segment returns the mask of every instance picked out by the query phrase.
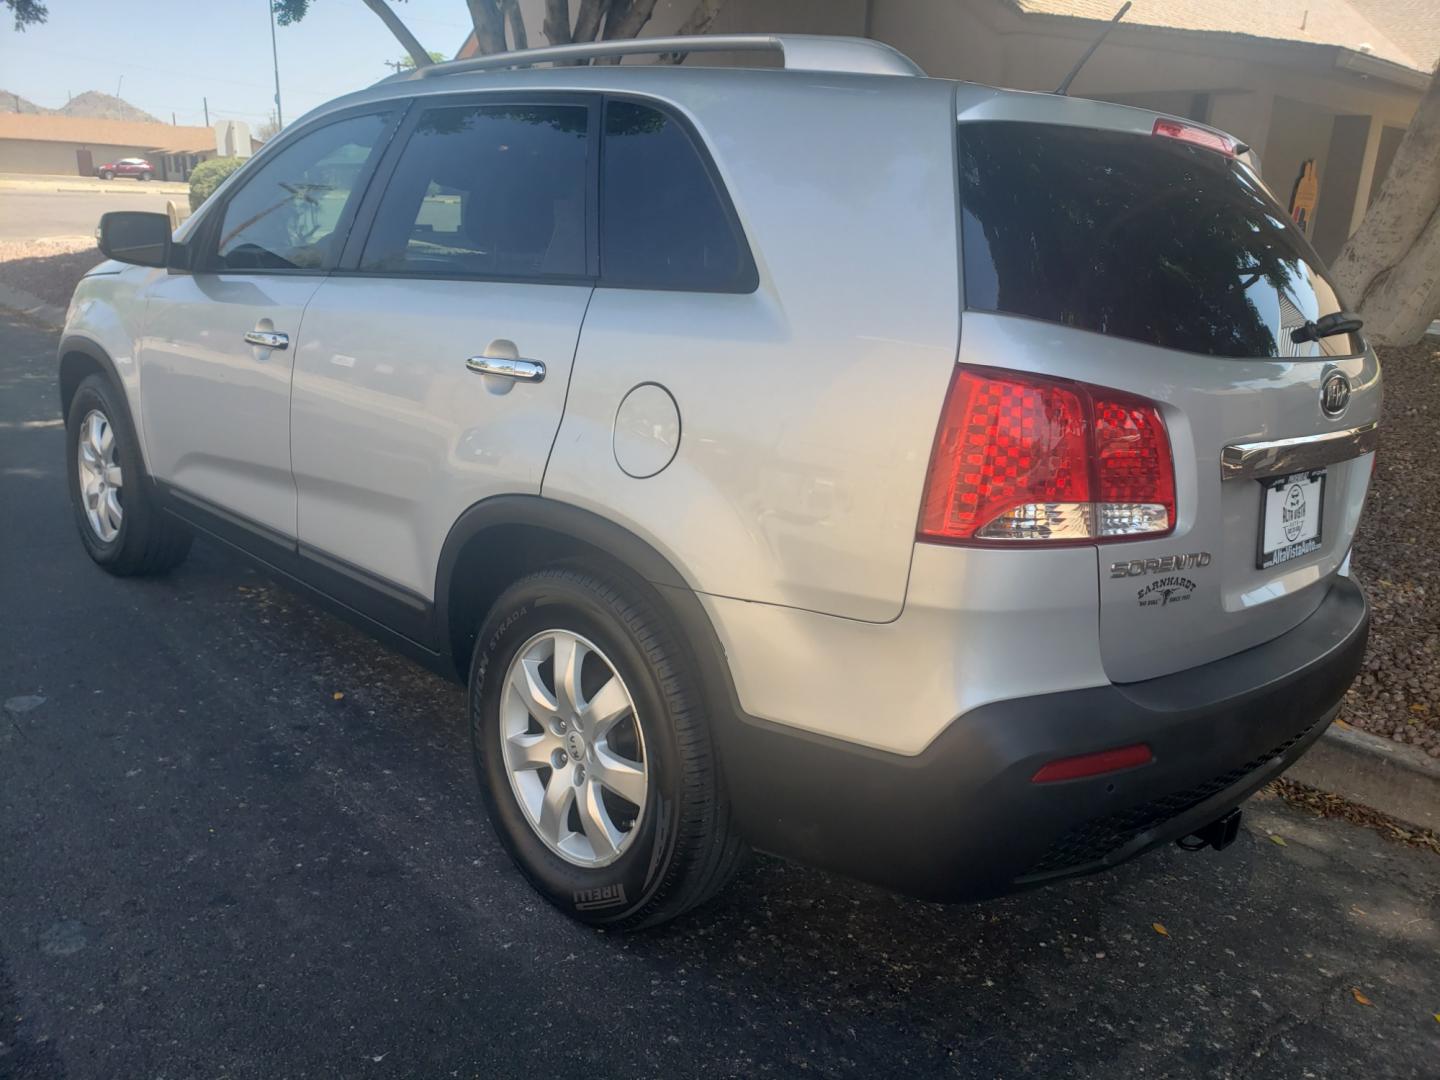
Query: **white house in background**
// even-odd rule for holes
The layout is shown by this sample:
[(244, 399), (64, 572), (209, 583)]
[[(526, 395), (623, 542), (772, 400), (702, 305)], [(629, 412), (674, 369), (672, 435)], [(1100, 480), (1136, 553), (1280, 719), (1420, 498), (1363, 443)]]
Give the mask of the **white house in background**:
[[(1259, 156), (1266, 181), (1286, 204), (1306, 162), (1313, 162), (1319, 198), (1307, 229), (1320, 254), (1332, 259), (1359, 221), (1388, 167), (1440, 54), (1440, 0), (1135, 0), (1131, 10), (1075, 81), (1070, 93), (1170, 112), (1224, 128), (1249, 143)], [(763, 32), (818, 33), (875, 37), (905, 51), (930, 74), (1023, 89), (1054, 90), (1122, 0), (726, 0), (712, 33)], [(660, 0), (645, 35), (674, 34), (696, 0)], [(532, 46), (543, 45), (544, 0), (520, 0)], [(695, 55), (690, 63), (725, 63), (724, 57)], [(474, 52), (473, 40), (464, 43), (459, 56)]]

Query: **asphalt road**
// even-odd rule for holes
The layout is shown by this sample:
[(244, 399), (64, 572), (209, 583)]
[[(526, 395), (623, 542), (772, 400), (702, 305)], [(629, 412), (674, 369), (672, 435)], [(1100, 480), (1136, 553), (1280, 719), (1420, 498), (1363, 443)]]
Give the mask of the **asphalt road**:
[(109, 210), (128, 210), (165, 212), (168, 199), (183, 201), (187, 196), (131, 190), (144, 187), (134, 180), (116, 180), (109, 183), (117, 186), (117, 190), (85, 191), (50, 191), (0, 188), (0, 240), (39, 239), (66, 237), (92, 237), (101, 215)]
[(188, 563), (164, 581), (112, 580), (85, 559), (64, 499), (63, 442), (52, 377), (54, 335), (0, 318), (0, 1005), (0, 1077), (642, 1077), (797, 1075), (1020, 1077), (1433, 1077), (1440, 1053), (1440, 859), (1344, 823), (1314, 819), (1274, 801), (1252, 804), (1242, 838), (1224, 854), (1160, 851), (1109, 874), (982, 905), (949, 908), (913, 902), (761, 856), (717, 905), (665, 930), (629, 938), (581, 930), (537, 900), (510, 867), (479, 814), (457, 688), (432, 677), (254, 574), (228, 553), (199, 544)]

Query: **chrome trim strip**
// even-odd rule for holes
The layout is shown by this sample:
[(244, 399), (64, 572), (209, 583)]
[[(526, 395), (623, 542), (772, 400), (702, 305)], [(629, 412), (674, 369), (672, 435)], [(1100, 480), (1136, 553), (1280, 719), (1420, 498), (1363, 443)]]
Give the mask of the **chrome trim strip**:
[(1376, 450), (1379, 439), (1379, 424), (1374, 422), (1354, 428), (1309, 436), (1274, 441), (1227, 445), (1221, 452), (1222, 480), (1253, 479), (1304, 471), (1352, 459)]

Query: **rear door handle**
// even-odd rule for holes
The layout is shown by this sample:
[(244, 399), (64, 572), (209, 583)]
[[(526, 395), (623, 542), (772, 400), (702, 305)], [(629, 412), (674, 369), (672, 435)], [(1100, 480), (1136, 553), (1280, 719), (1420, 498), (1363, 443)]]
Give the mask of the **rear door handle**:
[(283, 350), (288, 348), (289, 338), (287, 333), (271, 331), (251, 330), (244, 334), (245, 343), (255, 346), (266, 348)]
[(481, 355), (467, 359), (466, 364), (468, 370), (478, 373), (502, 376), (518, 380), (534, 382), (543, 381), (546, 370), (543, 362), (519, 358), (496, 357)]

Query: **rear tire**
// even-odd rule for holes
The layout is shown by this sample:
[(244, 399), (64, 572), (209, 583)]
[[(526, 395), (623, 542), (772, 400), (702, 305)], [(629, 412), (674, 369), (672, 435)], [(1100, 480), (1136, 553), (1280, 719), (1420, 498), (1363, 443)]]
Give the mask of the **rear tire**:
[(142, 182), (150, 181), (151, 174), (147, 172), (142, 172), (138, 174), (138, 180)]
[(67, 414), (67, 469), (72, 506), (82, 542), (93, 561), (116, 576), (142, 576), (164, 573), (185, 560), (192, 541), (191, 531), (157, 506), (121, 392), (102, 375), (90, 375), (79, 384)]
[[(561, 911), (585, 924), (632, 930), (661, 924), (709, 900), (736, 875), (748, 850), (736, 832), (705, 716), (695, 664), (643, 584), (575, 563), (542, 570), (515, 582), (495, 603), (478, 634), (471, 666), (469, 696), (473, 753), (484, 804), (497, 836), (531, 884)], [(556, 673), (558, 657), (573, 655), (581, 656), (567, 690)], [(584, 704), (567, 714), (568, 701)], [(604, 714), (621, 717), (604, 726)], [(628, 778), (612, 788), (610, 778)]]

